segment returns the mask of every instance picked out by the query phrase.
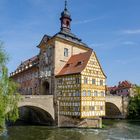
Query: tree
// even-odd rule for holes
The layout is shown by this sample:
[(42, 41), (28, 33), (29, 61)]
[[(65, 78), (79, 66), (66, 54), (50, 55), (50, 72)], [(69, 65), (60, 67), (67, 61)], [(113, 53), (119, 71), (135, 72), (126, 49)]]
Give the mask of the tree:
[(19, 94), (17, 92), (17, 84), (12, 81), (8, 76), (8, 70), (6, 66), (6, 64), (8, 60), (8, 58), (6, 52), (4, 50), (3, 45), (4, 44), (0, 43), (0, 131), (3, 131), (5, 128), (5, 124), (6, 120), (8, 120), (15, 121), (18, 117), (18, 109), (17, 105), (20, 98)]
[(140, 94), (140, 86), (136, 85), (135, 88), (135, 90), (136, 94)]
[(128, 118), (133, 119), (140, 119), (140, 87), (138, 86), (135, 87), (136, 93), (134, 97), (130, 97), (129, 105), (128, 107), (129, 115), (128, 113)]

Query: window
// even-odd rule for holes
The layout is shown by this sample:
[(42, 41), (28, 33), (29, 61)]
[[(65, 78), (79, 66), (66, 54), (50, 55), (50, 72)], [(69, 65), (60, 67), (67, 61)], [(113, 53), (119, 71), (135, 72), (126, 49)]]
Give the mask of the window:
[(95, 79), (92, 79), (92, 84), (95, 85), (95, 81), (96, 83)]
[(100, 85), (103, 86), (103, 80), (100, 80)]
[(59, 78), (58, 83), (62, 84), (62, 79), (60, 79)]
[(101, 95), (102, 96), (103, 96), (104, 98), (105, 94), (102, 90)]
[(83, 90), (83, 96), (86, 96), (86, 92), (87, 91)]
[(94, 106), (89, 106), (89, 111), (94, 111)]
[(76, 91), (76, 96), (80, 96), (80, 92), (78, 91)]
[(86, 109), (85, 105), (84, 107), (83, 105), (83, 111), (87, 110)]
[(77, 66), (84, 64), (83, 63), (83, 61), (78, 61), (76, 65)]
[(66, 63), (65, 68), (70, 66), (70, 64), (67, 64)]
[(80, 79), (78, 78), (76, 78), (76, 84), (80, 84)]
[(100, 110), (104, 110), (104, 107), (102, 106), (100, 106)]
[(88, 90), (88, 96), (91, 96), (91, 92), (92, 91)]
[(68, 49), (66, 48), (64, 48), (64, 56), (67, 57), (68, 57)]
[(28, 94), (31, 95), (32, 89), (30, 88), (28, 88)]
[(59, 96), (62, 96), (62, 91), (60, 91), (59, 94)]
[(84, 84), (87, 84), (88, 82), (88, 80), (85, 76), (84, 80)]
[(66, 21), (67, 28), (68, 27), (69, 27), (70, 24), (69, 21)]
[(74, 107), (74, 111), (77, 112), (79, 111), (79, 107)]
[(94, 91), (94, 96), (98, 96), (98, 92), (96, 91)]

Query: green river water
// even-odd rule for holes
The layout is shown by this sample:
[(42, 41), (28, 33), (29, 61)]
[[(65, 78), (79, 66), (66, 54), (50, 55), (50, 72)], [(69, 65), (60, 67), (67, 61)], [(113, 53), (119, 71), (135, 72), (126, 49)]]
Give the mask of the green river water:
[(104, 126), (106, 126), (102, 129), (89, 129), (65, 128), (48, 127), (44, 126), (16, 126), (8, 127), (8, 130), (6, 134), (2, 136), (0, 136), (0, 140), (140, 140), (140, 122), (137, 121), (133, 122), (121, 120), (116, 121), (112, 120), (105, 120), (104, 122)]

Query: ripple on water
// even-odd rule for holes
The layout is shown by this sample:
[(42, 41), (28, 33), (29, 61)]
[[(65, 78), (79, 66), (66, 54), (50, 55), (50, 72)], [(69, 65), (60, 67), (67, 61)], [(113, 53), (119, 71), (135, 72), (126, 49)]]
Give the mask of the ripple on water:
[(0, 140), (140, 140), (140, 135), (139, 131), (140, 129), (140, 125), (136, 125), (132, 123), (129, 123), (125, 121), (117, 121), (119, 122), (114, 121), (114, 124), (112, 121), (110, 126), (103, 129), (85, 129), (69, 128), (71, 129), (61, 128), (50, 127), (40, 126), (18, 126), (10, 127), (8, 128), (8, 132), (6, 135), (2, 136), (0, 136)]

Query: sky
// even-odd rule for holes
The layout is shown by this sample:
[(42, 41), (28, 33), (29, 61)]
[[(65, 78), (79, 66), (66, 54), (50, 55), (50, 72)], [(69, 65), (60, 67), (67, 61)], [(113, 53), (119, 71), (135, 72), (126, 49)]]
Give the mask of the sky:
[[(127, 80), (131, 82), (136, 84), (140, 84), (140, 0), (68, 0), (68, 8), (71, 14), (72, 18), (71, 28), (73, 33), (77, 35), (84, 42), (95, 51), (98, 57), (104, 71), (107, 77), (107, 85), (111, 86), (118, 84), (119, 81)], [(56, 33), (60, 31), (60, 15), (64, 8), (64, 0), (0, 0), (0, 39), (4, 44), (5, 49), (9, 55), (10, 59), (8, 64), (9, 72), (14, 71), (19, 64), (23, 61), (29, 58), (38, 54), (39, 50), (36, 46), (39, 44), (45, 33), (52, 36)]]

